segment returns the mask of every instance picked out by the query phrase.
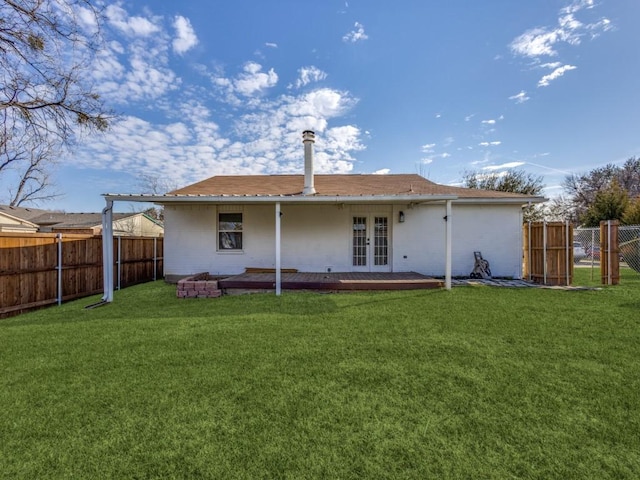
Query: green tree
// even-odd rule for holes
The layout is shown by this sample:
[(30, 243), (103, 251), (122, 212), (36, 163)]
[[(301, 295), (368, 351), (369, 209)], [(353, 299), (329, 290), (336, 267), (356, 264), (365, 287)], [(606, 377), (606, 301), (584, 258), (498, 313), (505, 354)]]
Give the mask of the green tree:
[(622, 218), (623, 223), (630, 225), (640, 225), (640, 195), (633, 200), (629, 202), (627, 209), (626, 209)]
[[(541, 196), (545, 185), (542, 176), (537, 176), (522, 170), (509, 170), (505, 172), (486, 174), (481, 172), (467, 171), (463, 172), (463, 181), (466, 188), (489, 190), (522, 194), (532, 196)], [(535, 205), (531, 205), (523, 208), (523, 218), (525, 222), (542, 220), (543, 216), (543, 209)]]
[(566, 197), (570, 202), (571, 207), (574, 211), (573, 218), (584, 218), (588, 210), (595, 200), (598, 193), (609, 188), (614, 180), (627, 193), (630, 198), (640, 195), (640, 157), (631, 157), (621, 166), (610, 164), (592, 170), (587, 173), (569, 175), (564, 179), (563, 186)]
[(596, 193), (593, 203), (589, 206), (584, 214), (580, 218), (582, 225), (586, 227), (595, 227), (599, 225), (602, 220), (622, 220), (629, 203), (629, 198), (627, 192), (620, 186), (616, 180), (613, 180), (608, 188), (602, 190)]

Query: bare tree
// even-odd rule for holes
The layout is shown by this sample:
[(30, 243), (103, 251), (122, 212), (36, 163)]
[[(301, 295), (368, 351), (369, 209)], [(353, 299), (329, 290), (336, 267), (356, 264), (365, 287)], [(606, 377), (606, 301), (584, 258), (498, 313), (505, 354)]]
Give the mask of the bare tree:
[(592, 170), (587, 173), (568, 175), (563, 182), (563, 188), (574, 209), (574, 218), (583, 218), (595, 202), (598, 194), (611, 188), (612, 184), (616, 183), (632, 199), (640, 194), (640, 158), (631, 157), (621, 166), (610, 164)]
[[(0, 180), (6, 180), (9, 170), (18, 181), (9, 186), (17, 203), (42, 199), (50, 186), (49, 169), (64, 148), (72, 145), (78, 130), (99, 131), (107, 129), (111, 116), (87, 79), (91, 60), (101, 45), (100, 31), (101, 13), (89, 0), (0, 0), (0, 164), (10, 163), (11, 168), (0, 168)], [(25, 173), (22, 177), (16, 177), (18, 171)]]
[[(509, 170), (500, 174), (494, 173), (486, 174), (479, 172), (467, 171), (463, 172), (463, 180), (466, 188), (490, 190), (537, 196), (540, 196), (545, 186), (543, 181), (543, 177), (534, 175), (521, 170)], [(523, 209), (523, 215), (524, 221), (537, 221), (542, 220), (543, 216), (542, 206), (529, 205)]]
[[(138, 185), (144, 194), (162, 195), (178, 188), (179, 186), (174, 181), (158, 175), (144, 174), (139, 178)], [(162, 206), (152, 206), (142, 212), (157, 220), (164, 221), (164, 211)]]
[(576, 215), (576, 211), (572, 202), (571, 199), (561, 194), (560, 196), (553, 198), (542, 207), (543, 216), (546, 221), (568, 221), (575, 225), (578, 225), (578, 219)]
[(57, 162), (61, 148), (58, 142), (49, 138), (34, 138), (27, 133), (23, 131), (23, 135), (16, 139), (7, 138), (8, 147), (0, 150), (0, 175), (9, 179), (6, 198), (2, 199), (12, 206), (18, 206), (27, 202), (36, 204), (56, 198), (60, 195), (55, 191), (50, 172), (50, 167)]
[(147, 194), (160, 195), (166, 194), (170, 191), (178, 189), (179, 185), (173, 180), (159, 175), (144, 174), (139, 177), (137, 185), (141, 188), (143, 193)]

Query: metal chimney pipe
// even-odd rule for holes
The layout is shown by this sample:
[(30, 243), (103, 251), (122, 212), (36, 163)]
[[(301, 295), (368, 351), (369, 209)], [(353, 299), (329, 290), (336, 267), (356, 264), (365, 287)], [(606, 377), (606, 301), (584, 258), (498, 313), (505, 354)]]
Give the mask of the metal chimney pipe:
[(313, 151), (313, 145), (315, 142), (315, 133), (310, 130), (305, 130), (303, 133), (304, 155), (305, 167), (304, 184), (303, 195), (312, 195), (316, 193), (314, 185)]

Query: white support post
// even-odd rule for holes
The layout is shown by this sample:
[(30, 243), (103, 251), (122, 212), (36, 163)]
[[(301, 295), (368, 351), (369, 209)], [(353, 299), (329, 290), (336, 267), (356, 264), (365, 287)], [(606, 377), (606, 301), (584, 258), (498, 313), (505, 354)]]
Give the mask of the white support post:
[(113, 200), (107, 200), (107, 204), (102, 213), (102, 231), (103, 253), (103, 288), (104, 294), (102, 298), (103, 302), (113, 302)]
[(276, 202), (275, 207), (275, 292), (276, 296), (281, 296), (281, 207), (280, 202)]
[(446, 252), (445, 275), (445, 287), (447, 290), (451, 290), (452, 270), (452, 204), (451, 200), (446, 200), (446, 214), (445, 218), (446, 224), (446, 232), (445, 236), (446, 242)]

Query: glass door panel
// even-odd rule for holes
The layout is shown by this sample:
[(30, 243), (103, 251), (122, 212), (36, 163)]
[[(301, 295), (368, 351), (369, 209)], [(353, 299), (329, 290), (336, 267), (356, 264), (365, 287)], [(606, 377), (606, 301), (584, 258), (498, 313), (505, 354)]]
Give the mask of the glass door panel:
[(367, 266), (367, 246), (368, 242), (367, 235), (367, 217), (353, 217), (352, 251), (352, 259), (354, 267), (362, 267)]
[(373, 264), (376, 266), (388, 266), (388, 217), (375, 217), (374, 222), (374, 239)]

